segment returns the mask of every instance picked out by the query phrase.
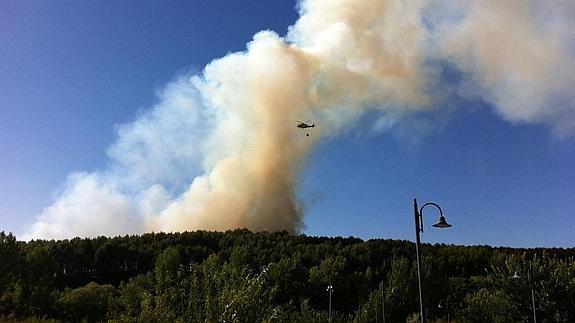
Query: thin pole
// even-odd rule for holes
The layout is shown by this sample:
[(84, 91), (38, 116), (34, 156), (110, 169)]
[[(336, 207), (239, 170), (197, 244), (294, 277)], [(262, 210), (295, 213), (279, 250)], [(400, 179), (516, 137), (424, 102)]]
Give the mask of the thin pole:
[[(329, 290), (329, 322), (331, 323), (331, 288)], [(331, 287), (331, 285), (329, 286)]]
[(449, 306), (449, 294), (446, 299), (446, 303), (447, 319), (447, 323), (450, 323), (450, 319)]
[(533, 319), (534, 323), (537, 323), (536, 313), (535, 300), (534, 287), (532, 273), (532, 263), (530, 260), (529, 265), (529, 269), (528, 276), (529, 284), (531, 288), (532, 307), (533, 311)]
[(531, 289), (532, 303), (533, 313), (533, 317), (534, 323), (537, 323), (536, 313), (535, 304), (535, 299), (534, 290), (532, 287)]
[(331, 323), (332, 321), (332, 290), (332, 286), (330, 283), (329, 288), (329, 322)]
[(384, 289), (383, 282), (382, 280), (381, 287), (382, 305), (382, 319), (383, 323), (386, 323), (385, 314), (385, 302)]
[(416, 250), (417, 264), (418, 282), (419, 292), (420, 314), (420, 319), (421, 323), (424, 323), (423, 294), (422, 296), (423, 292), (421, 277), (421, 270), (422, 264), (421, 266), (420, 245), (420, 232), (421, 228), (420, 221), (420, 215), (419, 213), (416, 199), (414, 197), (414, 212), (415, 220), (416, 242)]

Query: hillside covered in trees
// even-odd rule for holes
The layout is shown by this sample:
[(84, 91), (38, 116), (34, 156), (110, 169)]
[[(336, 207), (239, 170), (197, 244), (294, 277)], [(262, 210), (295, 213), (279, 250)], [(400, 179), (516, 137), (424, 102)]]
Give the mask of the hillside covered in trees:
[[(328, 284), (333, 285), (332, 305), (334, 321), (381, 322), (384, 309), (387, 322), (402, 322), (418, 311), (418, 292), (414, 244), (409, 241), (314, 237), (277, 232), (252, 233), (246, 229), (224, 232), (155, 233), (125, 237), (21, 242), (11, 234), (0, 233), (0, 319), (31, 319), (66, 321), (173, 322), (328, 322)], [(538, 319), (543, 322), (575, 321), (575, 249), (525, 249), (423, 244), (425, 309), (429, 318), (439, 320), (447, 317), (460, 322), (518, 322), (531, 320), (531, 287), (535, 294)], [(516, 272), (521, 278), (511, 279)]]

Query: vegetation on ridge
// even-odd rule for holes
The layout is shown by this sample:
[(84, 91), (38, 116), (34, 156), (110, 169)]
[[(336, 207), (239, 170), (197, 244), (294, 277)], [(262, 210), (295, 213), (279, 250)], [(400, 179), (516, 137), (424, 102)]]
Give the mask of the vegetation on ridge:
[[(284, 232), (252, 233), (246, 229), (223, 232), (154, 233), (125, 237), (21, 242), (11, 234), (0, 233), (0, 319), (22, 319), (34, 317), (46, 320), (81, 321), (234, 322), (295, 322), (328, 321), (328, 294), (325, 288), (331, 283), (334, 287), (332, 303), (335, 321), (381, 322), (383, 294), (387, 322), (401, 322), (418, 310), (418, 295), (414, 244), (408, 241), (313, 237), (302, 235), (294, 236)], [(538, 318), (541, 322), (575, 321), (575, 248), (523, 249), (423, 244), (424, 298), (428, 316), (437, 320), (448, 317), (461, 322), (498, 322), (529, 321), (531, 316), (531, 287), (535, 293)], [(510, 279), (516, 271), (522, 278)]]

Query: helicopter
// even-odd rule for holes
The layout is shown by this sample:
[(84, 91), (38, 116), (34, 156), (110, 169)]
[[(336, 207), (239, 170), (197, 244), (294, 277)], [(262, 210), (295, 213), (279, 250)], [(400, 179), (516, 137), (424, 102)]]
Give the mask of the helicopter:
[(315, 127), (315, 123), (314, 123), (310, 125), (306, 123), (300, 121), (296, 121), (299, 123), (296, 126), (296, 127), (304, 129), (307, 128), (313, 128)]
[[(299, 123), (295, 126), (301, 129), (312, 128), (316, 127), (315, 126), (315, 123), (311, 124), (302, 122), (300, 121), (296, 121)], [(309, 133), (306, 133), (307, 138), (308, 137), (310, 136)]]

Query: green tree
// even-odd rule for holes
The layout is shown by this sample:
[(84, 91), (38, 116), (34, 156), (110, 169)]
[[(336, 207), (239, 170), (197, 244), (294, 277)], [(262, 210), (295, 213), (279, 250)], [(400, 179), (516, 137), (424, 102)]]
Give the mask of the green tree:
[(508, 294), (500, 290), (490, 290), (486, 288), (483, 288), (476, 292), (477, 293), (470, 294), (465, 298), (464, 307), (456, 314), (462, 319), (467, 322), (491, 322), (498, 323), (515, 322), (519, 320), (517, 304), (513, 300)]
[(386, 304), (390, 304), (388, 311), (392, 321), (404, 321), (409, 314), (414, 312), (418, 312), (418, 300), (417, 273), (413, 262), (409, 261), (406, 257), (401, 256), (392, 260), (391, 267), (391, 271), (388, 277), (388, 282), (385, 293), (386, 300)]
[(23, 286), (23, 293), (27, 315), (36, 315), (40, 316), (47, 315), (53, 315), (56, 298), (56, 294), (55, 285), (53, 280), (56, 272), (57, 264), (53, 252), (53, 244), (31, 243), (27, 245), (25, 257), (25, 265), (27, 269), (27, 276)]
[(15, 236), (10, 233), (7, 236), (3, 230), (0, 234), (0, 315), (8, 316), (11, 312), (15, 310), (17, 305), (21, 301), (20, 299), (21, 289), (20, 284), (17, 284), (19, 277), (18, 272), (20, 272), (22, 266), (18, 247)]
[(155, 291), (155, 281), (152, 272), (144, 275), (140, 275), (130, 279), (127, 283), (121, 282), (119, 289), (119, 305), (121, 309), (119, 316), (125, 319), (133, 319), (138, 317), (142, 311), (142, 305), (147, 295), (152, 295)]
[(102, 321), (107, 319), (107, 312), (113, 310), (115, 301), (114, 300), (117, 294), (116, 289), (110, 285), (102, 285), (92, 282), (82, 287), (74, 289), (68, 289), (64, 291), (58, 299), (58, 306), (60, 307), (63, 318), (69, 321), (76, 321), (87, 320), (90, 322)]
[(162, 289), (170, 285), (171, 281), (177, 278), (177, 274), (180, 267), (180, 263), (181, 259), (180, 250), (178, 247), (170, 247), (165, 250), (157, 257), (155, 265), (155, 271), (156, 279), (158, 283), (158, 288)]

